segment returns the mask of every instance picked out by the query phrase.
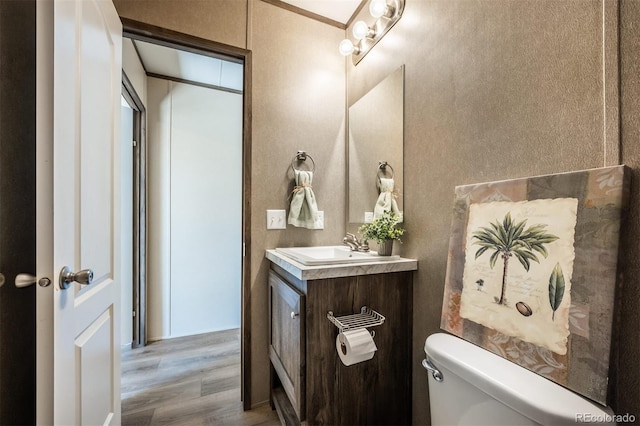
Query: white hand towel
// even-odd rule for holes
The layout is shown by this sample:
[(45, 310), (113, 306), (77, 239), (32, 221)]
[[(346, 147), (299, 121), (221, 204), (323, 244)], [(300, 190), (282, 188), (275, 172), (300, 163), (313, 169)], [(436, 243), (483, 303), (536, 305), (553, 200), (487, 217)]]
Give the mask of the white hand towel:
[(394, 213), (402, 220), (401, 214), (399, 210), (393, 193), (394, 189), (394, 180), (391, 178), (380, 178), (380, 193), (374, 209), (374, 214), (373, 216), (374, 220), (380, 218), (387, 211)]
[(310, 171), (306, 171), (294, 170), (295, 176), (295, 181), (296, 185), (293, 191), (290, 209), (288, 219), (288, 223), (297, 227), (303, 227), (309, 229), (316, 229), (317, 214), (318, 210), (316, 200), (311, 185), (314, 174)]

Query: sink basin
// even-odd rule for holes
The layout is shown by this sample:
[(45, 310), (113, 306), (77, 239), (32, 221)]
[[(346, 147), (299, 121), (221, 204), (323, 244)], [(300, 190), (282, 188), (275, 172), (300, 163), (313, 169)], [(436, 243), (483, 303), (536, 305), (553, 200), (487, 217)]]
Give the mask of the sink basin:
[(276, 251), (296, 261), (305, 265), (325, 265), (370, 262), (377, 262), (395, 260), (400, 256), (379, 256), (375, 251), (367, 252), (359, 252), (351, 251), (349, 247), (343, 246), (317, 246), (315, 247), (305, 247), (275, 248)]

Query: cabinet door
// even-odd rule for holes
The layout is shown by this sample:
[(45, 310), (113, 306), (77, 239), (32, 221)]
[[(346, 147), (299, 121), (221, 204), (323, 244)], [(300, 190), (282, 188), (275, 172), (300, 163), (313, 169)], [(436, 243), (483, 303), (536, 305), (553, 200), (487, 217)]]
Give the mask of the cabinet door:
[(305, 296), (271, 270), (269, 275), (270, 293), (270, 316), (271, 320), (270, 341), (270, 357), (272, 364), (295, 411), (300, 421), (304, 420), (305, 412)]
[[(391, 273), (313, 280), (307, 281), (307, 315), (306, 319), (307, 341), (306, 377), (307, 393), (307, 419), (309, 424), (318, 425), (398, 425), (411, 424), (412, 326), (412, 272), (396, 272)], [(327, 312), (331, 311), (337, 316), (357, 313), (363, 305), (368, 307), (387, 317), (382, 325), (370, 328), (375, 334), (376, 352), (371, 360), (347, 366), (341, 362), (334, 343), (339, 330), (327, 320)]]

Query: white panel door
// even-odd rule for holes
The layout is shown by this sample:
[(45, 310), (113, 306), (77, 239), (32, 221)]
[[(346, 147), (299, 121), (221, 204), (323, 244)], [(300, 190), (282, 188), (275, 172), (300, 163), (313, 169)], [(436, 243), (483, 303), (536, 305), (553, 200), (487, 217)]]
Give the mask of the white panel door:
[[(120, 424), (120, 310), (119, 306), (120, 190), (120, 107), (122, 26), (111, 0), (54, 0), (52, 9), (53, 53), (53, 163), (51, 188), (53, 192), (51, 285), (44, 290), (53, 291), (53, 390), (53, 423), (59, 425)], [(93, 280), (87, 285), (78, 283), (83, 277), (78, 277), (65, 289), (58, 277), (65, 266), (71, 271), (92, 270)], [(38, 179), (38, 192), (46, 191), (44, 180)]]

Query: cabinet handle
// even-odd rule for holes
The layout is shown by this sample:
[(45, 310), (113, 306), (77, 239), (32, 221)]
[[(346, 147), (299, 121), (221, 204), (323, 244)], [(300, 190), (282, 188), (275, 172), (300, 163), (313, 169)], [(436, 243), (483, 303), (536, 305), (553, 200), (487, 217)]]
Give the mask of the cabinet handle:
[(292, 311), (290, 315), (291, 319), (296, 319), (294, 318), (299, 317), (299, 313), (296, 313)]

